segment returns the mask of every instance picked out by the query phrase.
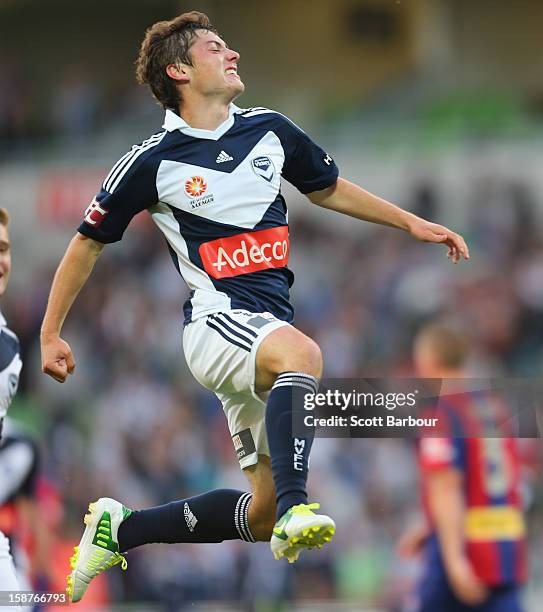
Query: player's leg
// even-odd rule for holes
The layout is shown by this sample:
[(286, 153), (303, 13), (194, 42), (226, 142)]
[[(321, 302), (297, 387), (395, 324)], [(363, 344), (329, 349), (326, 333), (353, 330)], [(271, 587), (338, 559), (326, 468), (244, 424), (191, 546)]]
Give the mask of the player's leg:
[[(252, 493), (227, 489), (220, 489), (160, 506), (136, 511), (129, 510), (118, 501), (108, 498), (102, 498), (89, 506), (89, 513), (85, 518), (86, 528), (79, 546), (71, 560), (72, 571), (68, 579), (68, 591), (72, 601), (80, 601), (93, 578), (106, 569), (120, 563), (126, 568), (126, 561), (121, 553), (148, 543), (217, 543), (225, 540), (240, 539), (250, 542), (256, 541), (249, 525), (249, 514), (252, 498)], [(225, 339), (202, 319), (191, 324), (185, 331), (185, 349), (188, 363), (199, 382), (209, 388), (219, 387), (223, 384), (231, 388), (231, 379), (236, 378), (241, 389), (247, 387), (249, 376), (249, 347), (245, 350)], [(265, 405), (247, 390), (240, 393), (218, 394), (222, 401), (242, 469), (257, 462), (257, 450), (265, 444), (265, 433), (262, 426)]]
[[(259, 541), (269, 541), (275, 521), (275, 492), (269, 456), (257, 453), (246, 462), (243, 470), (250, 483), (251, 493), (228, 489), (215, 490), (183, 500), (144, 510), (134, 511), (120, 524), (118, 532), (119, 549), (124, 552), (147, 543), (216, 543), (228, 540), (239, 539), (250, 542)], [(258, 429), (254, 434), (258, 441)]]
[(276, 500), (275, 489), (272, 475), (271, 464), (269, 456), (260, 454), (258, 457), (258, 463), (253, 465), (248, 466), (243, 470), (250, 483), (252, 494), (252, 499), (249, 508), (249, 512), (248, 519), (251, 532), (257, 541), (270, 541), (273, 529), (276, 519)]
[[(223, 489), (153, 508), (134, 512), (124, 507), (121, 503), (109, 498), (102, 498), (89, 507), (90, 512), (85, 518), (87, 527), (71, 561), (72, 567), (68, 588), (72, 601), (80, 601), (91, 579), (106, 569), (120, 563), (126, 568), (126, 561), (121, 553), (147, 543), (219, 542), (230, 539), (240, 539), (254, 543), (257, 538), (268, 540), (275, 501), (269, 461), (263, 460), (264, 467), (260, 467), (259, 457), (269, 453), (264, 422), (265, 405), (255, 391), (255, 357), (261, 344), (276, 331), (287, 326), (270, 315), (257, 315), (240, 311), (209, 316), (192, 323), (185, 329), (184, 342), (185, 355), (192, 373), (201, 384), (217, 393), (223, 405), (241, 468), (248, 471), (253, 491), (258, 498), (253, 506), (253, 493)], [(291, 365), (308, 366), (300, 356)], [(267, 385), (262, 378), (267, 371), (264, 367), (258, 380), (260, 385)], [(266, 350), (263, 354), (271, 354), (272, 350)], [(306, 491), (304, 477), (302, 490)], [(321, 374), (318, 367), (314, 374)], [(257, 534), (252, 533), (253, 524)]]
[[(252, 493), (227, 489), (214, 490), (204, 494), (152, 508), (135, 511), (129, 510), (118, 501), (108, 498), (102, 498), (89, 506), (89, 513), (85, 518), (86, 528), (83, 537), (72, 558), (72, 570), (68, 582), (69, 595), (73, 602), (79, 601), (83, 596), (91, 580), (102, 571), (120, 563), (126, 568), (126, 562), (121, 553), (148, 543), (217, 543), (226, 540), (240, 539), (248, 542), (269, 541), (275, 520), (275, 494), (269, 457), (262, 455), (247, 456), (249, 464), (243, 469), (251, 484)], [(254, 434), (257, 439), (259, 435), (257, 429)]]
[(266, 428), (277, 497), (277, 519), (284, 515), (287, 510), (294, 505), (307, 503), (306, 483), (309, 453), (313, 441), (311, 437), (296, 439), (292, 437), (292, 401), (294, 388), (299, 387), (303, 390), (316, 391), (322, 371), (322, 356), (317, 344), (291, 325), (273, 331), (262, 341), (256, 355), (255, 387), (257, 391), (270, 390), (267, 402), (266, 415)]
[(68, 579), (68, 592), (73, 602), (79, 601), (83, 596), (91, 580), (105, 570), (120, 563), (125, 570), (127, 563), (122, 553), (142, 545), (152, 543), (217, 543), (227, 540), (239, 539), (251, 542), (255, 541), (249, 526), (248, 512), (252, 497), (251, 493), (230, 489), (217, 489), (199, 495), (151, 508), (133, 511), (112, 498), (102, 498), (89, 505), (89, 512), (85, 517), (86, 530), (71, 560), (72, 571)]
[(327, 516), (313, 513), (319, 504), (308, 505), (306, 487), (309, 455), (313, 440), (312, 434), (302, 438), (292, 436), (293, 400), (293, 391), (316, 393), (322, 371), (322, 354), (317, 344), (292, 326), (285, 326), (273, 331), (262, 340), (256, 353), (255, 374), (256, 391), (265, 391), (271, 389), (268, 397), (266, 411), (266, 429), (271, 459), (271, 465), (276, 494), (276, 522), (271, 540), (271, 547), (276, 560), (284, 556), (291, 562), (296, 560), (302, 548), (320, 547), (331, 539), (335, 531), (335, 523)]

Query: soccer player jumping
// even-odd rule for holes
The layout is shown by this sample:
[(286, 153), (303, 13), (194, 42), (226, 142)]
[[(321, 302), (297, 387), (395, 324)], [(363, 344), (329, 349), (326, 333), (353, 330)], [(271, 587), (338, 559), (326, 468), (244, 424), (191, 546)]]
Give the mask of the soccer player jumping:
[(138, 81), (148, 84), (166, 112), (163, 130), (130, 150), (113, 166), (69, 246), (55, 275), (41, 333), (43, 371), (62, 383), (74, 372), (75, 362), (70, 346), (60, 337), (63, 322), (105, 244), (120, 240), (132, 217), (146, 209), (167, 240), (174, 264), (192, 291), (185, 305), (184, 352), (191, 372), (202, 385), (214, 391), (222, 403), (240, 464), (250, 482), (251, 492), (217, 490), (160, 507), (132, 512), (116, 501), (105, 497), (91, 505), (81, 543), (73, 558), (70, 591), (73, 602), (81, 599), (91, 579), (109, 566), (125, 561), (121, 553), (141, 544), (153, 542), (218, 542), (230, 539), (270, 541), (275, 558), (285, 557), (293, 563), (303, 548), (320, 547), (334, 535), (335, 525), (329, 516), (314, 513), (319, 504), (308, 504), (306, 485), (311, 438), (291, 438), (292, 389), (315, 391), (322, 372), (322, 355), (317, 343), (292, 326), (293, 310), (288, 297), (294, 274), (288, 269), (289, 241), (286, 204), (281, 193), (281, 176), (294, 185), (315, 204), (363, 220), (403, 229), (419, 240), (446, 244), (452, 262), (470, 257), (463, 238), (445, 227), (422, 220), (339, 177), (334, 160), (285, 116), (265, 108), (240, 109), (232, 103), (245, 89), (238, 73), (239, 54), (228, 47), (203, 13), (192, 12), (153, 25), (146, 33), (136, 65)]

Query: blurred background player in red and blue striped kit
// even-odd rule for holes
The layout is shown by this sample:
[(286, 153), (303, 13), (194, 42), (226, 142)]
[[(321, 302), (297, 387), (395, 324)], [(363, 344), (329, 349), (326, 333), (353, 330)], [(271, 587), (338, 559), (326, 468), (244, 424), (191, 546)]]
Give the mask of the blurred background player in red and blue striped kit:
[(518, 612), (522, 610), (519, 589), (527, 577), (526, 529), (521, 488), (521, 460), (519, 440), (513, 437), (512, 414), (502, 398), (496, 392), (483, 390), (469, 391), (466, 365), (469, 355), (469, 343), (466, 333), (451, 325), (435, 323), (422, 328), (416, 339), (414, 355), (418, 374), (423, 378), (442, 379), (440, 397), (437, 401), (438, 431), (444, 437), (436, 437), (436, 430), (419, 439), (419, 456), (425, 523), (406, 533), (400, 544), (400, 551), (407, 555), (414, 553), (422, 546), (424, 553), (424, 571), (410, 610), (422, 612), (459, 612), (473, 610), (484, 612)]

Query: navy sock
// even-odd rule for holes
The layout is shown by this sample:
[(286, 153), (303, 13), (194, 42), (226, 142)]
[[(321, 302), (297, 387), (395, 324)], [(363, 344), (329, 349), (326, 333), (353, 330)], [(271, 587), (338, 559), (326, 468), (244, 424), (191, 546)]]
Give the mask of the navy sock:
[(278, 376), (268, 398), (266, 413), (266, 428), (270, 450), (272, 471), (277, 497), (277, 518), (279, 519), (291, 506), (307, 502), (306, 484), (308, 469), (308, 460), (313, 438), (292, 438), (293, 388), (299, 388), (304, 392), (316, 393), (318, 382), (313, 376), (304, 373), (294, 372), (285, 372)]
[(143, 510), (136, 511), (120, 524), (118, 533), (119, 549), (123, 552), (141, 545), (151, 543), (217, 543), (226, 540), (240, 539), (250, 542), (255, 542), (249, 527), (248, 511), (252, 498), (250, 493), (228, 489), (220, 489), (190, 498)]

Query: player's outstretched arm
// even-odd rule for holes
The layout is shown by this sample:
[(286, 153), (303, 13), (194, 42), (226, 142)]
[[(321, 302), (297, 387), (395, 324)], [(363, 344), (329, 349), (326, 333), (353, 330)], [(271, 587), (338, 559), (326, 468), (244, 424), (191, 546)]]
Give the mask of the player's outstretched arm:
[(326, 189), (307, 194), (308, 198), (315, 204), (320, 206), (355, 218), (404, 230), (420, 241), (442, 243), (448, 247), (448, 257), (456, 264), (462, 257), (469, 260), (469, 250), (462, 236), (441, 225), (429, 222), (383, 199), (368, 192), (357, 185), (339, 177), (334, 185)]
[(75, 362), (70, 346), (59, 336), (65, 319), (75, 299), (88, 278), (104, 245), (78, 233), (71, 241), (55, 274), (40, 334), (42, 361), (42, 371), (61, 383), (65, 382), (68, 374), (72, 374), (75, 368)]

